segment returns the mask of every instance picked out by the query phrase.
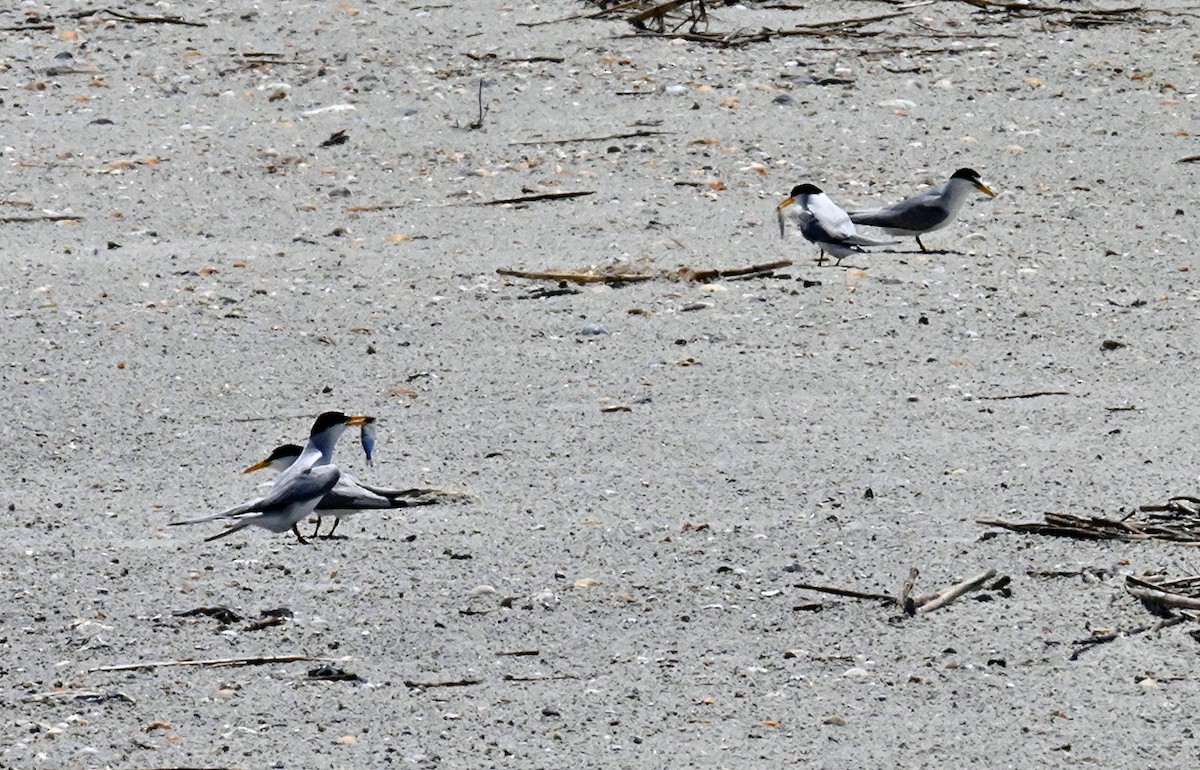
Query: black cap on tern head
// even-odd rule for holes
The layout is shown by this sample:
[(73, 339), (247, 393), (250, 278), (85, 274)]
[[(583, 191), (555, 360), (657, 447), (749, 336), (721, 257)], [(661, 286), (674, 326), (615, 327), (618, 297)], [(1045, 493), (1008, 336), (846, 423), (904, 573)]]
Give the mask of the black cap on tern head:
[(242, 471), (243, 474), (248, 474), (266, 468), (270, 468), (274, 466), (278, 463), (283, 463), (279, 467), (285, 467), (295, 461), (302, 454), (302, 448), (294, 444), (285, 444), (275, 448), (267, 458), (254, 464)]
[(981, 178), (979, 173), (973, 169), (966, 167), (957, 169), (952, 175), (951, 178), (955, 178), (964, 179), (973, 182), (979, 182)]
[(814, 185), (809, 183), (794, 186), (790, 194), (794, 198), (803, 195), (812, 195), (821, 194), (822, 190)]
[(342, 412), (334, 411), (327, 411), (318, 416), (311, 429), (310, 435), (314, 436), (336, 425), (344, 425), (348, 423), (351, 418)]
[(264, 462), (268, 464), (276, 460), (287, 458), (294, 458), (299, 456), (303, 448), (295, 444), (285, 444), (277, 447), (271, 452)]

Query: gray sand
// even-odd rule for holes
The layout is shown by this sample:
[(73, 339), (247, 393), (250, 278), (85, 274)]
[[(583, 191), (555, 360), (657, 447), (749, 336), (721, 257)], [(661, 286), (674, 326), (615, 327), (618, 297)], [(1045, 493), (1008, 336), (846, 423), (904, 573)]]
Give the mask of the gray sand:
[[(1195, 493), (1196, 374), (1195, 165), (1175, 161), (1195, 152), (1195, 17), (1155, 13), (1111, 25), (1072, 27), (1062, 14), (1022, 18), (942, 1), (866, 27), (881, 37), (790, 37), (733, 49), (629, 36), (624, 22), (577, 20), (527, 28), (594, 7), (561, 0), (544, 3), (220, 3), (147, 5), (131, 12), (206, 20), (206, 28), (52, 17), (53, 29), (3, 33), (2, 216), (75, 215), (77, 222), (4, 223), (5, 389), (12, 482), (5, 485), (2, 766), (30, 768), (269, 767), (1195, 767), (1196, 644), (1185, 625), (1120, 639), (1070, 660), (1074, 642), (1098, 631), (1139, 629), (1155, 619), (1124, 592), (1122, 573), (1196, 573), (1193, 549), (988, 533), (976, 518), (1038, 519), (1047, 510), (1111, 516), (1172, 494)], [(333, 407), (381, 417), (376, 467), (367, 470), (353, 434), (342, 440), (340, 462), (372, 482), (464, 488), (468, 501), (344, 523), (339, 538), (307, 546), (256, 529), (204, 544), (220, 527), (166, 528), (252, 497), (263, 480), (236, 474), (279, 442), (302, 438), (316, 413)], [(912, 241), (844, 268), (816, 268), (814, 246), (775, 231), (774, 206), (796, 182), (814, 181), (847, 207), (887, 203), (966, 165), (977, 167), (1001, 195), (972, 201), (957, 224), (924, 240), (943, 254), (914, 254)], [(782, 276), (703, 285), (665, 280), (537, 297), (557, 285), (498, 277), (496, 268), (549, 269), (645, 260), (656, 266), (730, 267), (795, 258)], [(1012, 578), (1011, 595), (984, 591), (924, 617), (795, 588), (801, 581), (895, 594), (911, 566), (921, 569), (918, 592), (940, 589), (990, 567)], [(882, 2), (826, 2), (795, 10), (713, 6), (713, 29), (777, 27), (899, 10)], [(88, 673), (93, 667), (148, 661), (294, 654), (327, 657), (362, 681), (314, 681), (314, 662)], [(516, 208), (477, 204), (524, 194), (584, 190), (595, 195)], [(125, 695), (100, 701), (28, 698), (58, 687)], [(247, 621), (280, 606), (295, 613), (285, 624), (247, 631)], [(247, 618), (231, 624), (177, 612), (224, 606)], [(667, 133), (623, 140), (526, 144), (640, 131)], [(477, 131), (476, 87), (482, 77), (487, 111)], [(244, 52), (287, 63), (246, 67)], [(987, 401), (1037, 390), (1070, 395)], [(0, 24), (26, 24), (26, 4)], [(319, 146), (342, 129), (346, 144)]]

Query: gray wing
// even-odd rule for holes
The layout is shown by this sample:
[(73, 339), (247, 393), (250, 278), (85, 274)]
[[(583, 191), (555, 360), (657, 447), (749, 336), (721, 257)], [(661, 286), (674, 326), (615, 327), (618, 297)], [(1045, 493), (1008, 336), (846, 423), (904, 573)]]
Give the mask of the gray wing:
[(272, 488), (266, 497), (262, 498), (260, 505), (255, 511), (265, 513), (280, 511), (293, 505), (321, 498), (333, 489), (341, 476), (340, 468), (332, 464), (328, 464), (306, 470), (295, 475), (283, 474)]
[(929, 230), (944, 222), (949, 213), (939, 200), (900, 203), (890, 207), (869, 211), (851, 213), (850, 218), (854, 223), (863, 225), (917, 231)]
[(177, 522), (171, 522), (171, 526), (194, 524), (220, 520), (236, 520), (244, 518), (257, 518), (264, 514), (278, 513), (295, 505), (313, 501), (323, 496), (335, 486), (340, 476), (340, 470), (335, 465), (324, 465), (295, 474), (282, 475), (267, 495), (235, 506), (219, 513), (197, 519)]
[(950, 215), (942, 200), (946, 185), (942, 184), (892, 205), (867, 211), (852, 212), (848, 215), (853, 223), (862, 225), (918, 231), (925, 231), (933, 228), (940, 224)]

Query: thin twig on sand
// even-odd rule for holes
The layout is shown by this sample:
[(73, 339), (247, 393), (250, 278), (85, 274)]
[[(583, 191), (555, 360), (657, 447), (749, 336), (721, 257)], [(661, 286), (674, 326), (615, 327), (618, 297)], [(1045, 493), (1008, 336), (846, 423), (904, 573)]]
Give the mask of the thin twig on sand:
[(506, 268), (496, 269), (498, 275), (534, 280), (543, 280), (585, 284), (603, 283), (617, 285), (658, 279), (707, 283), (720, 278), (746, 278), (770, 273), (776, 270), (793, 264), (792, 260), (779, 260), (771, 262), (747, 266), (721, 269), (681, 267), (668, 270), (657, 268), (644, 262), (622, 263), (606, 266), (590, 266), (581, 268), (554, 269), (546, 271), (529, 271)]
[(1025, 399), (1047, 396), (1068, 396), (1073, 395), (1067, 391), (1034, 391), (1032, 392), (994, 396), (980, 396), (980, 400), (1002, 400)]
[(967, 580), (950, 587), (940, 592), (932, 599), (919, 605), (916, 611), (922, 614), (931, 612), (947, 605), (966, 594), (979, 589), (985, 583), (996, 575), (995, 569), (988, 569), (987, 571)]
[(0, 223), (26, 223), (44, 221), (65, 221), (69, 222), (81, 220), (83, 218), (78, 215), (39, 215), (37, 216), (18, 216), (0, 217)]
[(1146, 633), (1157, 633), (1164, 629), (1182, 623), (1190, 618), (1181, 615), (1176, 617), (1160, 620), (1152, 624), (1125, 631), (1117, 631), (1094, 635), (1085, 639), (1075, 641), (1071, 644), (1078, 646), (1069, 659), (1073, 661), (1078, 659), (1084, 652), (1097, 646), (1123, 638), (1131, 637)]
[(455, 680), (429, 681), (404, 680), (404, 685), (412, 689), (448, 688), (472, 686), (481, 684), (483, 680), (479, 679), (464, 679)]
[(237, 657), (214, 659), (186, 659), (162, 661), (150, 661), (94, 667), (87, 670), (90, 673), (150, 669), (166, 667), (187, 667), (191, 666), (208, 667), (235, 667), (257, 665), (266, 665), (299, 661), (318, 661), (327, 662), (334, 659), (295, 654), (293, 655)]
[(899, 592), (896, 602), (899, 607), (904, 608), (907, 613), (912, 615), (915, 610), (915, 604), (910, 610), (911, 598), (911, 594), (915, 586), (915, 582), (919, 574), (919, 570), (913, 566), (910, 571)]
[(881, 601), (891, 604), (895, 604), (895, 598), (886, 594), (870, 592), (865, 592), (849, 589), (803, 583), (796, 583), (793, 587), (817, 592), (852, 598), (874, 601)]
[(597, 273), (586, 270), (536, 271), (526, 271), (503, 268), (498, 268), (496, 273), (504, 276), (536, 280), (559, 281), (582, 284), (602, 283), (615, 284), (653, 280), (657, 275), (628, 272), (613, 272)]
[(558, 139), (547, 139), (516, 141), (508, 144), (515, 146), (547, 144), (552, 145), (606, 141), (612, 140), (649, 137), (673, 134), (675, 132), (645, 129), (639, 129), (634, 131), (618, 133), (600, 136), (594, 136)]
[(108, 8), (100, 8), (72, 14), (72, 17), (77, 19), (100, 14), (107, 14), (123, 21), (142, 24), (170, 24), (197, 27), (208, 27), (206, 23), (187, 20), (177, 16), (145, 16), (128, 14)]
[(118, 700), (133, 704), (137, 702), (125, 693), (114, 691), (104, 692), (83, 688), (72, 688), (70, 689), (55, 689), (50, 691), (32, 694), (22, 698), (23, 702), (38, 703), (68, 701), (104, 702)]
[(497, 205), (522, 204), (532, 202), (548, 200), (558, 200), (569, 199), (586, 196), (594, 195), (595, 191), (575, 191), (534, 194), (517, 197), (484, 201), (479, 204), (488, 206)]

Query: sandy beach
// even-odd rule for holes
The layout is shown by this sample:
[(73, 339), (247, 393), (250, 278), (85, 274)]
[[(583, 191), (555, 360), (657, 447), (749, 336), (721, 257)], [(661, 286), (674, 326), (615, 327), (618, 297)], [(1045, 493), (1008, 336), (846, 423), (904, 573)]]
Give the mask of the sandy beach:
[[(1197, 575), (1195, 548), (1162, 542), (1091, 541), (1008, 532), (977, 520), (1038, 521), (1048, 512), (1120, 519), (1141, 505), (1200, 492), (1191, 436), (1196, 432), (1196, 168), (1197, 13), (1194, 2), (1112, 14), (1128, 4), (1059, 1), (1018, 11), (1001, 2), (708, 4), (707, 34), (771, 33), (741, 45), (644, 33), (594, 3), (303, 2), (132, 5), (88, 16), (39, 2), (0, 12), (0, 215), (6, 238), (2, 287), (12, 481), (1, 490), (4, 577), (1, 766), (16, 768), (506, 768), (1195, 767), (1195, 623), (1166, 626), (1126, 591), (1126, 575)], [(254, 528), (207, 544), (222, 526), (168, 527), (251, 499), (268, 479), (238, 474), (280, 442), (300, 440), (324, 409), (372, 414), (381, 420), (374, 467), (367, 468), (355, 432), (341, 440), (338, 465), (377, 484), (462, 490), (461, 501), (351, 519), (311, 546)], [(794, 229), (780, 239), (774, 209), (796, 183), (814, 182), (846, 209), (884, 205), (940, 182), (962, 165), (978, 169), (998, 196), (973, 198), (952, 227), (923, 237), (826, 267)], [(798, 587), (830, 586), (895, 597), (913, 567), (919, 595), (995, 570), (984, 588), (930, 613)], [(653, 280), (577, 285), (497, 273), (588, 269), (652, 273)], [(690, 282), (676, 271), (743, 267), (791, 259), (771, 274)], [(250, 665), (179, 665), (227, 658)]]

